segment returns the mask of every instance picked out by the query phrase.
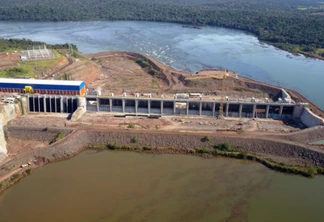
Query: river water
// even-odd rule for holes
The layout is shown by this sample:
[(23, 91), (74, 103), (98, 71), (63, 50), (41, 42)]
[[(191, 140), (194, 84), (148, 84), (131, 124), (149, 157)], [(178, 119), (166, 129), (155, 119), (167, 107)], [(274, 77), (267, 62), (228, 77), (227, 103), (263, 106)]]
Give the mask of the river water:
[(324, 61), (300, 56), (295, 56), (290, 53), (277, 49), (269, 45), (260, 43), (255, 36), (241, 31), (214, 27), (202, 27), (201, 29), (185, 28), (178, 24), (149, 22), (119, 21), (115, 22), (107, 21), (97, 21), (93, 22), (45, 22), (41, 23), (13, 22), (0, 22), (0, 37), (9, 38), (25, 38), (42, 41), (53, 44), (70, 42), (76, 44), (80, 51), (87, 53), (111, 50), (127, 50), (145, 53), (156, 58), (165, 63), (178, 69), (194, 73), (199, 70), (220, 67), (232, 70), (244, 76), (269, 83), (290, 88), (298, 91), (324, 110), (324, 100), (322, 96), (324, 92)]
[(0, 196), (0, 222), (31, 221), (122, 221), (173, 221), (177, 222), (204, 221), (249, 221), (253, 222), (292, 221), (296, 222), (307, 221), (324, 221), (324, 196), (323, 191), (324, 177), (318, 177), (311, 179), (274, 172), (259, 164), (252, 162), (221, 158), (206, 159), (192, 156), (173, 155), (142, 154), (133, 152), (113, 151), (96, 152), (92, 151), (86, 151), (69, 160), (47, 165), (38, 169), (34, 173), (10, 188)]
[[(0, 195), (0, 221), (172, 221), (295, 221), (324, 221), (324, 194), (323, 190), (324, 178), (321, 176), (311, 179), (274, 172), (259, 164), (247, 161), (220, 158), (206, 159), (191, 156), (143, 154), (131, 152), (112, 151), (100, 152), (87, 151), (69, 160), (44, 166)], [(221, 67), (235, 71), (242, 75), (270, 83), (288, 87), (297, 90), (323, 108), (324, 61), (296, 56), (259, 42), (255, 36), (243, 32), (224, 28), (206, 27), (199, 29), (185, 28), (177, 24), (146, 22), (107, 22), (50, 22), (44, 23), (0, 22), (0, 37), (11, 38), (27, 38), (54, 44), (70, 42), (76, 44), (80, 51), (87, 53), (111, 50), (130, 50), (148, 54), (175, 68), (193, 73), (201, 69)]]

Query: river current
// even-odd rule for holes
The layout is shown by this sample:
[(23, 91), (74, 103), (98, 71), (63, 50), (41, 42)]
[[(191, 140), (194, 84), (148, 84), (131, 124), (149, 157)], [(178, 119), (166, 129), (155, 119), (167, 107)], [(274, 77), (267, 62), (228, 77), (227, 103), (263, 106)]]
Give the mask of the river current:
[[(30, 176), (23, 179), (0, 195), (0, 221), (49, 221), (177, 221), (221, 221), (234, 222), (249, 221), (253, 222), (288, 221), (300, 222), (307, 221), (324, 221), (324, 194), (323, 189), (324, 177), (320, 176), (310, 179), (299, 176), (274, 172), (255, 162), (218, 158), (205, 159), (198, 157), (179, 155), (140, 154), (135, 152), (107, 151), (102, 152), (86, 151), (69, 160), (47, 165), (38, 169)], [(233, 70), (244, 76), (297, 90), (323, 108), (324, 61), (294, 55), (259, 42), (255, 36), (239, 31), (224, 28), (206, 27), (199, 29), (185, 28), (177, 24), (146, 22), (103, 22), (50, 22), (42, 23), (0, 22), (0, 37), (11, 38), (26, 38), (54, 44), (70, 42), (76, 44), (81, 52), (87, 53), (111, 50), (129, 50), (148, 54), (175, 68), (193, 73), (199, 70), (219, 67)]]
[(0, 37), (7, 38), (24, 38), (42, 41), (53, 44), (58, 43), (75, 43), (81, 52), (88, 53), (112, 50), (127, 50), (145, 53), (175, 68), (193, 73), (202, 69), (217, 68), (224, 68), (235, 71), (241, 75), (269, 83), (297, 90), (324, 110), (324, 100), (322, 96), (324, 92), (324, 61), (302, 56), (295, 56), (290, 53), (277, 49), (270, 45), (259, 42), (255, 36), (241, 31), (215, 27), (202, 27), (201, 29), (185, 28), (178, 24), (150, 22), (122, 21), (96, 21), (92, 22), (44, 22), (40, 23), (14, 22), (0, 22)]

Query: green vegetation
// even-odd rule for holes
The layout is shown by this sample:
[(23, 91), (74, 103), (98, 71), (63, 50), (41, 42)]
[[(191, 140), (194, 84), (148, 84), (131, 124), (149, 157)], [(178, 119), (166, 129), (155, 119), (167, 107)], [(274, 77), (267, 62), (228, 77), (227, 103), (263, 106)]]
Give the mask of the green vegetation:
[(241, 128), (237, 130), (237, 133), (240, 134), (244, 133), (245, 131)]
[(108, 147), (103, 144), (95, 144), (89, 147), (91, 149), (99, 150), (103, 150), (108, 149), (106, 148)]
[(64, 136), (65, 136), (63, 132), (59, 132), (55, 138), (49, 143), (52, 144), (64, 138)]
[(17, 173), (15, 174), (13, 174), (10, 179), (10, 181), (15, 181), (18, 177), (19, 179), (19, 174)]
[(142, 148), (145, 152), (146, 151), (152, 150), (152, 147), (147, 146), (143, 146)]
[[(35, 73), (36, 72), (45, 70), (49, 68), (57, 63), (58, 58), (55, 59), (47, 60), (30, 61), (18, 63), (17, 67), (15, 67), (7, 69), (0, 71), (0, 77), (14, 78), (21, 77), (34, 77)], [(63, 56), (58, 56), (61, 57)]]
[[(297, 174), (308, 177), (313, 177), (318, 174), (324, 174), (324, 169), (320, 167), (317, 168), (313, 166), (308, 166), (302, 167), (304, 166), (298, 166), (288, 165), (281, 163), (276, 163), (262, 158), (252, 154), (248, 154), (247, 152), (227, 151), (217, 149), (213, 150), (209, 148), (197, 148), (196, 147), (195, 152), (189, 152), (192, 153), (202, 154), (205, 155), (220, 156), (239, 159), (244, 159), (258, 162), (269, 168), (280, 172), (292, 174)], [(222, 145), (219, 147), (223, 147)]]
[(157, 70), (151, 67), (149, 71), (147, 72), (154, 77), (159, 77), (160, 71)]
[(120, 147), (120, 149), (125, 150), (132, 150), (132, 147), (124, 145)]
[(209, 136), (205, 136), (200, 140), (203, 142), (207, 142), (211, 141), (211, 137)]
[(195, 151), (195, 153), (202, 154), (213, 154), (212, 150), (209, 148), (197, 148)]
[(11, 78), (27, 76), (31, 76), (30, 70), (28, 70), (24, 68), (18, 67), (13, 67), (15, 68), (6, 69), (2, 71), (0, 71), (0, 76), (2, 77), (6, 77)]
[(222, 151), (231, 152), (235, 151), (236, 149), (232, 147), (230, 143), (226, 142), (227, 143), (222, 143), (214, 146), (214, 149)]
[(149, 66), (149, 64), (147, 60), (145, 59), (138, 58), (135, 62), (141, 66), (143, 68), (145, 68)]
[(139, 142), (140, 138), (139, 136), (134, 136), (131, 140), (132, 143), (136, 143)]
[(121, 146), (116, 143), (108, 143), (107, 146), (108, 149), (113, 150), (120, 148), (120, 147)]
[(157, 70), (152, 66), (154, 65), (150, 64), (149, 60), (146, 58), (139, 58), (134, 61), (138, 64), (144, 69), (148, 72), (148, 74), (152, 75), (154, 77), (159, 77), (160, 73), (161, 72)]
[[(206, 155), (215, 156), (219, 156), (239, 159), (244, 160), (248, 160), (258, 162), (269, 168), (280, 172), (292, 174), (296, 174), (301, 175), (307, 177), (313, 177), (316, 175), (320, 174), (324, 175), (324, 167), (306, 166), (299, 166), (289, 165), (281, 163), (277, 163), (270, 160), (264, 159), (256, 155), (248, 153), (244, 151), (239, 151), (235, 149), (228, 143), (223, 143), (216, 145), (212, 148), (206, 147), (187, 150), (189, 151), (186, 153), (193, 154)], [(102, 150), (100, 149), (121, 150), (135, 150), (150, 151), (154, 148), (147, 146), (143, 146), (141, 147), (137, 146), (125, 145), (121, 145), (117, 143), (108, 143), (107, 145), (101, 144), (96, 144), (88, 147), (91, 149), (97, 149)]]
[(135, 124), (132, 123), (128, 125), (127, 128), (135, 128)]
[(0, 8), (0, 20), (5, 21), (13, 20), (18, 21), (70, 21), (93, 20), (134, 20), (145, 21), (174, 22), (182, 24), (184, 28), (189, 27), (208, 26), (218, 26), (243, 30), (257, 35), (259, 39), (274, 44), (281, 44), (281, 48), (288, 50), (292, 45), (304, 45), (308, 48), (301, 47), (297, 53), (306, 53), (315, 52), (320, 48), (324, 48), (324, 9), (323, 5), (320, 1), (312, 0), (220, 0), (177, 0), (179, 1), (167, 0), (162, 1), (154, 0), (139, 0), (135, 1), (129, 0), (104, 0), (106, 1), (96, 0), (91, 1), (83, 0), (79, 0), (76, 2), (61, 0), (50, 0), (46, 1), (30, 0), (28, 2), (20, 0), (2, 0)]
[(30, 175), (32, 171), (32, 169), (28, 169), (25, 171), (27, 175)]
[[(31, 49), (33, 46), (46, 45), (47, 48), (49, 49), (69, 49), (69, 44), (57, 44), (53, 45), (38, 41), (33, 41), (28, 39), (22, 38), (24, 39), (4, 39), (0, 38), (0, 52), (4, 52), (9, 51), (9, 52), (16, 51)], [(71, 45), (74, 51), (77, 51), (77, 49), (76, 45), (72, 44)], [(57, 50), (53, 50), (54, 53), (57, 57), (58, 55), (59, 54), (55, 51)], [(1, 12), (1, 8), (0, 6), (0, 10)]]
[[(61, 44), (51, 45), (36, 41), (32, 41), (27, 39), (0, 39), (0, 52), (17, 53), (14, 51), (19, 51), (29, 49), (31, 49), (33, 46), (46, 45), (48, 49), (52, 49), (53, 54), (54, 52), (55, 58), (53, 59), (49, 59), (33, 61), (16, 61), (16, 66), (12, 68), (8, 68), (0, 71), (0, 77), (14, 78), (21, 77), (30, 77), (34, 78), (37, 73), (42, 73), (50, 68), (51, 68), (57, 64), (59, 60), (64, 56), (55, 49), (69, 49), (69, 44)], [(77, 50), (76, 46), (72, 44), (75, 53)], [(69, 75), (67, 79), (72, 79)]]
[(70, 74), (65, 72), (64, 73), (64, 80), (72, 80), (72, 78)]

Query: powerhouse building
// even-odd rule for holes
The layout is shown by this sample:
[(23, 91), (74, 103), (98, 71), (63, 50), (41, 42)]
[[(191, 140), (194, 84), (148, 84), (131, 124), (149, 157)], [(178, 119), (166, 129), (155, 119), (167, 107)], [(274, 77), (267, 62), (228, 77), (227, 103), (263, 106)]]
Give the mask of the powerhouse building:
[(70, 95), (84, 95), (86, 91), (85, 88), (85, 84), (83, 81), (59, 80), (49, 80), (27, 79), (16, 79), (4, 78), (0, 78), (0, 92), (23, 93), (25, 88), (32, 88), (32, 93), (47, 94)]

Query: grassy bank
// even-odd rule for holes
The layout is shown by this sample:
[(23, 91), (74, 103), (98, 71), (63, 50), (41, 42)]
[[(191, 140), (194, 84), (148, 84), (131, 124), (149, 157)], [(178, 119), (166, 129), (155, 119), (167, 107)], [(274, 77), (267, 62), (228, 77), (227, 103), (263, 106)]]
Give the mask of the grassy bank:
[(261, 157), (257, 155), (245, 152), (239, 151), (235, 148), (231, 147), (230, 143), (217, 144), (212, 148), (206, 147), (193, 149), (155, 148), (147, 146), (129, 145), (123, 145), (116, 143), (110, 143), (106, 144), (95, 144), (88, 146), (88, 149), (97, 150), (122, 150), (143, 152), (154, 153), (166, 153), (171, 154), (175, 153), (196, 155), (206, 157), (218, 157), (216, 156), (225, 157), (253, 161), (260, 163), (270, 169), (280, 172), (291, 174), (301, 175), (307, 177), (313, 177), (316, 175), (324, 175), (324, 168), (322, 167), (309, 166), (297, 165), (291, 165), (275, 162)]
[[(317, 175), (324, 175), (324, 168), (320, 167), (301, 165), (291, 165), (275, 162), (250, 153), (239, 151), (237, 148), (233, 147), (228, 143), (217, 144), (212, 147), (205, 147), (193, 149), (164, 148), (158, 148), (137, 144), (137, 142), (141, 139), (133, 136), (129, 144), (110, 143), (104, 144), (100, 143), (92, 144), (84, 148), (87, 149), (101, 151), (108, 150), (131, 151), (146, 153), (167, 154), (183, 154), (199, 156), (206, 158), (222, 157), (232, 158), (249, 161), (254, 161), (262, 164), (270, 169), (284, 173), (293, 174), (311, 178)], [(5, 180), (0, 182), (0, 193), (12, 185), (18, 182), (22, 178), (32, 173), (34, 167), (22, 170), (9, 177)], [(54, 153), (51, 160), (42, 163), (36, 167), (39, 167), (47, 163), (65, 160), (71, 158), (84, 150), (82, 150), (72, 154), (64, 154), (64, 156), (58, 156)], [(62, 134), (59, 133), (56, 138), (61, 138)], [(207, 136), (204, 140), (209, 141)]]

